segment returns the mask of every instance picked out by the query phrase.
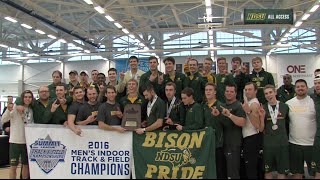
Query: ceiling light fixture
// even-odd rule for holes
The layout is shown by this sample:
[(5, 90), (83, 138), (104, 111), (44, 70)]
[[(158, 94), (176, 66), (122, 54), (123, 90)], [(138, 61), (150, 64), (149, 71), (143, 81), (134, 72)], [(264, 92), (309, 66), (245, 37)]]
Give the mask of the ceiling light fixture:
[(37, 29), (35, 31), (38, 33), (43, 35), (44, 34), (46, 33), (41, 30)]
[(111, 22), (112, 22), (116, 21), (109, 15), (106, 15), (105, 18)]
[(50, 38), (53, 39), (57, 39), (56, 36), (50, 35), (46, 35)]
[(11, 17), (7, 16), (6, 18), (5, 16), (5, 19), (14, 23), (17, 23), (18, 21)]
[(29, 25), (25, 24), (22, 24), (20, 25), (28, 29), (32, 29), (33, 28)]
[(94, 9), (101, 14), (105, 13), (104, 9), (100, 6), (95, 6)]
[(83, 0), (88, 4), (92, 4), (94, 3), (90, 0)]
[(116, 22), (116, 23), (113, 24), (120, 29), (122, 28), (122, 24), (121, 26), (120, 24)]

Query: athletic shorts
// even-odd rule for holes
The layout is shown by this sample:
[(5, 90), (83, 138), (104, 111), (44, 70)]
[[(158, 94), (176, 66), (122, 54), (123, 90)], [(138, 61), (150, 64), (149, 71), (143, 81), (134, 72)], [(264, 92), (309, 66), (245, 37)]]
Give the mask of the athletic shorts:
[(27, 149), (26, 144), (20, 144), (10, 143), (10, 148), (9, 152), (10, 160), (10, 165), (13, 166), (17, 166), (19, 163), (20, 156), (21, 158), (21, 164), (26, 165), (28, 165), (28, 160)]

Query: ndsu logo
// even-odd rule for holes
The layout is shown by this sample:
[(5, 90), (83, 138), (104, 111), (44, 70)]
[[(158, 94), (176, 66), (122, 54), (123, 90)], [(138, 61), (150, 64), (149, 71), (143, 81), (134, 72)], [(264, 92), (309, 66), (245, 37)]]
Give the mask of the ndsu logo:
[(196, 163), (196, 159), (192, 157), (192, 155), (189, 149), (188, 148), (184, 149), (183, 150), (177, 147), (175, 148), (166, 148), (166, 149), (159, 152), (158, 151), (155, 160), (156, 161), (165, 162), (169, 162), (172, 164), (173, 168), (177, 167), (178, 168), (185, 165), (189, 163), (191, 164), (195, 164)]
[(44, 172), (47, 174), (51, 172), (56, 166), (59, 162), (64, 162), (65, 158), (65, 155), (67, 150), (65, 145), (64, 145), (59, 141), (54, 141), (50, 138), (49, 134), (45, 139), (40, 139), (36, 140), (33, 144), (30, 145), (30, 153), (29, 157), (31, 161), (35, 161), (42, 170)]
[(288, 65), (287, 68), (287, 72), (290, 73), (306, 73), (306, 65)]

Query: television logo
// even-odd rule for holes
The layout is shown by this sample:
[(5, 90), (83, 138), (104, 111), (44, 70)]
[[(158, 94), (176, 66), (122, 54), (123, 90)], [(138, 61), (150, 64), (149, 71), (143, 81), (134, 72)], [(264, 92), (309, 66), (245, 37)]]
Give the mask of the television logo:
[(287, 66), (287, 72), (290, 73), (306, 73), (306, 65), (291, 65)]

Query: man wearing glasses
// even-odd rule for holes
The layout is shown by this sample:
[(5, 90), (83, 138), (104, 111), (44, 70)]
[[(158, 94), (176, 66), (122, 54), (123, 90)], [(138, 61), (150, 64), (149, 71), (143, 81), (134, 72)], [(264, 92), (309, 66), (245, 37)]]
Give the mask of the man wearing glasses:
[(39, 95), (39, 99), (38, 99), (35, 101), (33, 109), (34, 123), (41, 124), (46, 124), (49, 122), (46, 122), (44, 118), (43, 119), (44, 113), (48, 105), (49, 99), (49, 88), (46, 86), (41, 86), (38, 91)]

